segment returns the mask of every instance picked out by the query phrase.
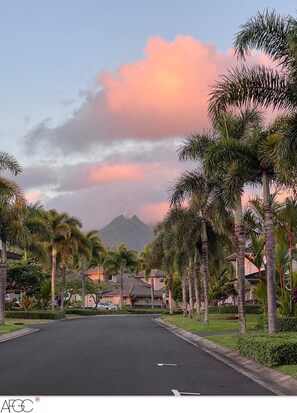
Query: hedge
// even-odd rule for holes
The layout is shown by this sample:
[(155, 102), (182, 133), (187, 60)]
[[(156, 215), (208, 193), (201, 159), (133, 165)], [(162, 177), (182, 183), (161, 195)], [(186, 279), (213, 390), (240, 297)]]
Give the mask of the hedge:
[(281, 333), (271, 335), (263, 333), (264, 334), (251, 334), (239, 335), (237, 339), (238, 352), (243, 356), (252, 359), (258, 363), (268, 367), (273, 367), (281, 365), (288, 365), (297, 364), (297, 342), (296, 337), (294, 337), (290, 334)]
[[(117, 314), (169, 314), (169, 309), (164, 309), (156, 308), (158, 309), (138, 308), (126, 308), (122, 310), (102, 310), (80, 309), (74, 308), (72, 309), (66, 309), (66, 314), (72, 314), (84, 316), (102, 315)], [(182, 310), (176, 310), (175, 309), (174, 314), (180, 314)]]
[(51, 311), (22, 311), (16, 310), (18, 311), (5, 311), (5, 318), (9, 318), (30, 319), (53, 319), (55, 320), (65, 318), (65, 312)]
[[(277, 318), (277, 330), (279, 333), (282, 332), (297, 332), (297, 318), (295, 317), (279, 317), (281, 318)], [(256, 328), (261, 330), (268, 331), (268, 321), (267, 316), (263, 316), (259, 318)]]
[[(238, 306), (236, 305), (224, 305), (220, 306), (209, 306), (208, 311), (209, 309), (209, 314), (238, 314)], [(262, 313), (262, 309), (260, 305), (256, 305), (248, 304), (245, 306), (245, 310), (246, 314), (260, 314)]]
[(291, 331), (293, 332), (297, 332), (297, 318), (295, 317), (281, 317), (277, 319), (277, 331), (280, 332), (287, 332)]

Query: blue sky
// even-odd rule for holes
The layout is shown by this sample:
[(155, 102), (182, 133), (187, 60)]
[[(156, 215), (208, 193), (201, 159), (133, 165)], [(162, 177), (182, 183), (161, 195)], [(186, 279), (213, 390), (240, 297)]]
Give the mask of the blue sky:
[[(47, 150), (37, 149), (34, 155), (23, 148), (24, 136), (35, 126), (46, 119), (51, 119), (51, 125), (61, 125), (73, 116), (73, 110), (85, 106), (86, 96), (100, 89), (99, 75), (103, 70), (113, 75), (123, 64), (132, 64), (146, 59), (145, 49), (151, 36), (158, 36), (168, 43), (173, 42), (177, 35), (190, 36), (204, 45), (214, 43), (218, 51), (224, 53), (230, 48), (235, 34), (248, 17), (265, 8), (275, 8), (279, 13), (295, 15), (296, 3), (292, 1), (254, 1), (242, 2), (234, 1), (162, 0), (156, 1), (122, 0), (0, 0), (0, 43), (1, 53), (0, 80), (1, 84), (0, 107), (1, 114), (0, 131), (0, 140), (2, 149), (14, 154), (26, 168), (43, 162), (54, 163), (58, 155), (52, 156)], [(69, 196), (73, 196), (73, 191), (57, 194), (53, 188), (43, 186), (42, 195), (51, 197), (50, 206), (68, 208), (71, 202), (62, 202)], [(98, 148), (80, 157), (78, 153), (69, 155), (65, 163), (86, 162), (103, 150)], [(60, 155), (59, 167), (63, 166), (64, 155)], [(112, 145), (105, 149), (109, 153), (113, 153)], [(80, 210), (75, 210), (74, 213), (83, 213), (83, 205)], [(123, 139), (119, 145), (128, 146)], [(109, 219), (108, 213), (102, 223)], [(122, 211), (114, 210), (115, 214)]]

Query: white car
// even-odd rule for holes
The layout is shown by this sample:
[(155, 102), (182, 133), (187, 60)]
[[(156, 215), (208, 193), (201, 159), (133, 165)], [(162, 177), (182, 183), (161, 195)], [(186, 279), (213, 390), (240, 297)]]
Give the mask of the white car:
[(112, 310), (116, 310), (117, 308), (117, 306), (112, 303), (108, 302), (100, 302), (96, 304), (95, 304), (93, 308), (93, 309), (102, 310), (100, 309)]

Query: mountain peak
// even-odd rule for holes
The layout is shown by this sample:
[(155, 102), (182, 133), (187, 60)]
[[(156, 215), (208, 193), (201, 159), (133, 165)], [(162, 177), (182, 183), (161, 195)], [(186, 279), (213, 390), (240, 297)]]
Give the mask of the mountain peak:
[(128, 249), (133, 249), (139, 251), (143, 250), (144, 246), (150, 242), (154, 238), (152, 230), (142, 221), (134, 214), (131, 218), (125, 218), (122, 214), (114, 219), (105, 227), (99, 231), (101, 239), (107, 247), (115, 249), (119, 245), (124, 243)]

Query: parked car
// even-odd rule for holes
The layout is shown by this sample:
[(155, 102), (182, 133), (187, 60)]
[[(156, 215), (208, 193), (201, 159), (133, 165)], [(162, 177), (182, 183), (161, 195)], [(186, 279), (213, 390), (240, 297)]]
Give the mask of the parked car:
[(93, 309), (102, 310), (100, 309), (112, 310), (116, 310), (117, 308), (117, 306), (112, 303), (108, 302), (100, 302), (96, 304), (95, 304), (93, 308)]

